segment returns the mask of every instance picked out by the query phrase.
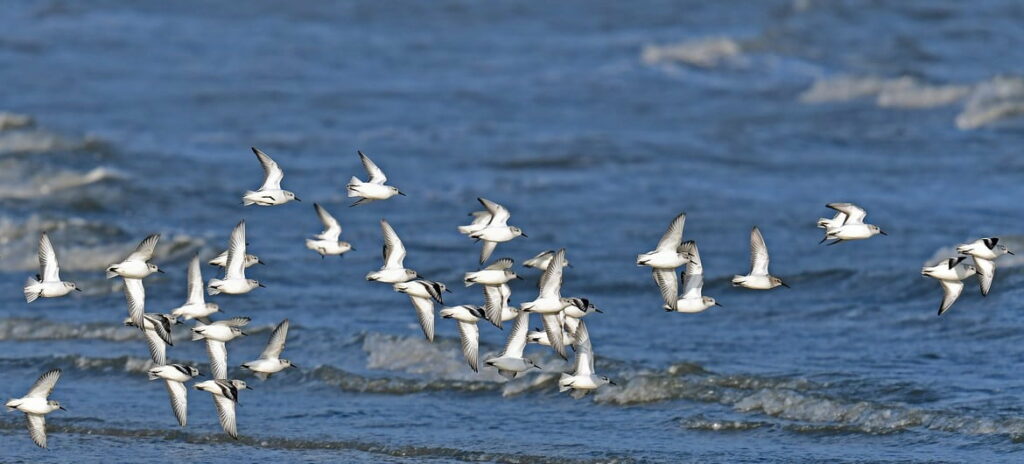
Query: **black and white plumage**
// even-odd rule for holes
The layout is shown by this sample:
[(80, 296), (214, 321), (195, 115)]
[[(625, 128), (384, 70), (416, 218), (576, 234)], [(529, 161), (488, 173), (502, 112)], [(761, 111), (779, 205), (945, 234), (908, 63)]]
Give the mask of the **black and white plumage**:
[(187, 389), (184, 383), (201, 374), (195, 367), (179, 364), (170, 364), (168, 365), (161, 365), (151, 368), (148, 372), (149, 380), (164, 379), (172, 410), (180, 426), (185, 426), (187, 423)]
[(529, 332), (529, 324), (530, 312), (520, 312), (517, 316), (515, 322), (507, 340), (503, 351), (500, 356), (485, 359), (485, 364), (497, 368), (500, 375), (511, 380), (521, 373), (533, 368), (541, 369), (532, 360), (523, 356), (527, 341), (527, 336)]
[(197, 319), (205, 323), (209, 323), (209, 316), (219, 311), (219, 305), (215, 303), (205, 301), (204, 283), (201, 272), (199, 258), (197, 254), (189, 263), (187, 278), (187, 297), (185, 303), (171, 311), (172, 316), (183, 318), (185, 320)]
[(663, 307), (666, 311), (672, 311), (686, 313), (695, 313), (703, 311), (713, 306), (721, 306), (714, 298), (702, 295), (702, 289), (704, 280), (702, 263), (696, 243), (692, 241), (687, 241), (682, 246), (688, 256), (688, 263), (684, 272), (679, 275), (683, 285), (682, 295), (677, 295), (677, 288), (678, 284), (673, 271), (656, 269), (652, 271), (665, 303)]
[(781, 280), (783, 279), (769, 275), (769, 254), (763, 237), (758, 227), (755, 226), (751, 231), (750, 238), (751, 270), (748, 275), (735, 275), (732, 280), (733, 286), (743, 287), (748, 289), (767, 290), (780, 286), (790, 287)]
[(366, 280), (393, 284), (407, 282), (419, 277), (415, 270), (405, 268), (404, 261), (407, 253), (404, 244), (392, 226), (382, 218), (380, 222), (384, 241), (382, 250), (383, 266), (377, 271), (370, 272), (366, 276)]
[(680, 213), (671, 221), (668, 228), (659, 241), (656, 248), (649, 252), (637, 255), (636, 264), (640, 266), (646, 266), (658, 269), (663, 269), (674, 270), (682, 265), (686, 264), (686, 255), (680, 248), (682, 243), (682, 239), (686, 218), (686, 213)]
[(484, 227), (469, 234), (470, 237), (482, 242), (480, 258), (480, 263), (483, 264), (488, 260), (495, 249), (498, 243), (509, 241), (520, 236), (527, 237), (520, 228), (514, 226), (510, 226), (506, 223), (510, 217), (510, 213), (508, 209), (499, 204), (481, 197), (477, 199), (485, 208), (489, 214), (490, 218)]
[(962, 292), (964, 284), (963, 280), (976, 274), (977, 270), (975, 267), (964, 262), (966, 257), (961, 256), (944, 260), (933, 266), (922, 268), (922, 275), (933, 278), (939, 281), (943, 289), (944, 295), (939, 307), (938, 312), (940, 316), (946, 312), (958, 298)]
[[(145, 313), (143, 317), (143, 332), (146, 338), (151, 357), (153, 361), (156, 365), (162, 365), (166, 364), (166, 346), (173, 346), (173, 342), (171, 334), (171, 327), (180, 323), (175, 316), (167, 314), (153, 313)], [(137, 326), (130, 316), (123, 322), (127, 326)]]
[(207, 285), (207, 290), (210, 295), (216, 295), (221, 293), (235, 295), (248, 293), (257, 287), (264, 287), (261, 283), (253, 279), (247, 279), (245, 273), (245, 259), (247, 246), (246, 237), (246, 225), (243, 219), (235, 227), (232, 231), (229, 242), (228, 255), (223, 278), (211, 278)]
[(383, 171), (366, 155), (362, 152), (358, 151), (361, 162), (369, 177), (365, 183), (353, 175), (346, 187), (348, 198), (360, 198), (349, 206), (356, 206), (369, 203), (375, 201), (386, 200), (396, 195), (406, 196), (397, 187), (385, 185), (387, 178)]
[(204, 324), (198, 321), (192, 331), (192, 341), (205, 340), (207, 350), (210, 360), (211, 373), (214, 379), (227, 379), (228, 369), (226, 343), (238, 337), (248, 335), (240, 329), (250, 322), (249, 317), (237, 317), (229, 319), (213, 322), (209, 324)]
[(40, 297), (47, 298), (62, 297), (73, 291), (81, 291), (74, 282), (65, 282), (60, 280), (57, 256), (47, 233), (43, 232), (40, 238), (38, 250), (38, 257), (40, 268), (40, 273), (27, 279), (24, 289), (24, 295), (27, 303), (31, 303)]
[(128, 318), (132, 323), (131, 325), (145, 331), (144, 317), (145, 313), (145, 297), (146, 297), (144, 285), (142, 279), (128, 278), (124, 278), (124, 292), (128, 309)]
[(559, 379), (559, 392), (573, 390), (571, 397), (578, 399), (606, 384), (616, 385), (608, 377), (596, 375), (594, 364), (594, 353), (586, 324), (581, 321), (576, 331), (574, 344), (575, 352), (575, 359), (573, 373), (562, 373)]
[(863, 208), (851, 203), (830, 203), (825, 206), (838, 212), (832, 220), (820, 218), (818, 222), (819, 227), (825, 228), (825, 236), (819, 243), (832, 239), (835, 240), (828, 245), (834, 245), (843, 241), (858, 240), (866, 239), (879, 234), (888, 235), (877, 226), (863, 223), (867, 213)]
[(562, 342), (562, 325), (559, 315), (571, 302), (567, 299), (561, 297), (561, 290), (563, 271), (565, 264), (565, 249), (560, 249), (553, 257), (541, 278), (538, 296), (534, 301), (521, 303), (521, 311), (541, 313), (543, 325), (551, 341), (552, 348), (563, 358), (567, 359), (565, 346)]
[(281, 359), (280, 356), (285, 346), (290, 324), (289, 319), (285, 319), (277, 325), (269, 337), (267, 344), (260, 356), (257, 360), (244, 363), (240, 366), (254, 372), (254, 375), (261, 380), (266, 380), (276, 373), (290, 367), (297, 368), (289, 359)]
[(989, 237), (979, 239), (969, 243), (957, 245), (956, 251), (959, 253), (971, 256), (974, 262), (980, 284), (981, 295), (986, 296), (989, 292), (995, 275), (996, 265), (996, 259), (1000, 256), (1007, 254), (1015, 254), (1004, 245), (999, 243), (1000, 239), (997, 237)]
[(28, 428), (30, 436), (37, 446), (47, 448), (47, 439), (45, 425), (45, 415), (58, 409), (65, 410), (58, 401), (48, 399), (61, 375), (61, 369), (53, 369), (41, 375), (30, 388), (25, 397), (8, 400), (5, 405), (10, 410), (17, 410), (25, 413)]
[(340, 241), (340, 236), (342, 232), (342, 228), (339, 222), (324, 208), (319, 203), (314, 203), (314, 207), (320, 220), (324, 227), (324, 230), (312, 238), (306, 240), (306, 245), (309, 249), (317, 252), (323, 257), (329, 255), (335, 255), (340, 256), (352, 249), (352, 245), (344, 241)]
[(429, 341), (433, 341), (434, 335), (434, 302), (444, 304), (442, 293), (449, 292), (445, 284), (438, 282), (426, 280), (416, 280), (409, 282), (402, 282), (396, 283), (392, 286), (396, 291), (407, 294), (416, 311), (422, 329), (425, 336)]
[(265, 206), (271, 206), (284, 204), (293, 200), (297, 201), (301, 201), (293, 192), (281, 189), (281, 185), (284, 175), (283, 171), (275, 161), (268, 155), (255, 147), (251, 147), (252, 151), (261, 165), (264, 171), (264, 181), (257, 191), (246, 191), (242, 198), (244, 206), (254, 205)]
[(441, 318), (456, 320), (458, 331), (460, 335), (461, 347), (466, 361), (474, 371), (479, 371), (479, 329), (476, 323), (485, 317), (484, 309), (479, 306), (471, 305), (460, 305), (460, 306), (445, 308), (440, 311)]
[[(557, 251), (555, 250), (546, 250), (539, 253), (533, 257), (523, 262), (523, 267), (538, 269), (542, 271), (547, 269), (547, 267)], [(573, 267), (567, 258), (564, 262), (566, 267)]]
[(224, 431), (234, 439), (238, 439), (236, 415), (236, 407), (239, 397), (239, 391), (243, 389), (252, 389), (244, 381), (240, 380), (215, 379), (198, 383), (194, 386), (197, 390), (206, 391), (211, 393), (217, 410), (220, 423)]
[(106, 268), (106, 276), (108, 279), (118, 276), (125, 278), (143, 279), (155, 272), (164, 272), (155, 265), (149, 262), (152, 258), (157, 244), (160, 238), (160, 234), (152, 234), (145, 238), (127, 258), (119, 263), (112, 264)]

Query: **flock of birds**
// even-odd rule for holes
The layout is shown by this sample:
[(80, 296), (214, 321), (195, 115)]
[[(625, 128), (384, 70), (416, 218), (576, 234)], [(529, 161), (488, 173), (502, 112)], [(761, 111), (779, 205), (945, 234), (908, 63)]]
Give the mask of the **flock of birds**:
[[(205, 295), (244, 295), (264, 285), (246, 277), (246, 269), (263, 261), (248, 252), (244, 219), (233, 228), (227, 250), (208, 262), (225, 270), (222, 278), (212, 278), (204, 285), (198, 254), (189, 263), (187, 300), (167, 314), (145, 312), (144, 278), (161, 270), (151, 262), (160, 235), (147, 236), (125, 260), (106, 267), (107, 278), (122, 277), (129, 314), (123, 323), (143, 331), (154, 366), (147, 372), (150, 380), (164, 380), (176, 420), (183, 427), (187, 422), (187, 383), (201, 374), (193, 365), (167, 362), (166, 349), (172, 345), (172, 327), (193, 319), (192, 341), (205, 341), (212, 379), (193, 384), (195, 389), (211, 393), (224, 432), (238, 439), (235, 411), (241, 389), (252, 389), (242, 380), (228, 378), (227, 343), (243, 335), (250, 318), (210, 319), (221, 310), (218, 304), (205, 301)], [(602, 311), (585, 297), (562, 297), (563, 272), (570, 265), (564, 249), (544, 251), (523, 263), (525, 267), (542, 270), (537, 298), (512, 306), (509, 282), (519, 278), (511, 258), (500, 258), (479, 270), (465, 273), (464, 285), (482, 287), (483, 305), (467, 304), (441, 308), (440, 317), (456, 321), (464, 357), (471, 369), (479, 371), (479, 323), (482, 319), (501, 329), (504, 322), (515, 321), (502, 353), (483, 362), (508, 379), (540, 367), (523, 353), (528, 343), (547, 346), (567, 361), (567, 346), (574, 350), (574, 367), (558, 378), (559, 391), (578, 399), (613, 381), (595, 373), (593, 348), (584, 317)], [(697, 313), (720, 305), (714, 298), (702, 295), (703, 269), (696, 242), (682, 240), (686, 215), (676, 215), (654, 250), (637, 256), (636, 265), (650, 267), (668, 312)], [(406, 249), (393, 227), (382, 218), (383, 267), (366, 275), (368, 281), (385, 283), (409, 297), (427, 341), (434, 339), (435, 303), (444, 305), (443, 295), (450, 292), (444, 283), (424, 279), (414, 270), (405, 267)], [(977, 274), (983, 296), (988, 294), (994, 275), (996, 257), (1013, 253), (992, 236), (956, 247), (961, 255), (922, 269), (922, 275), (938, 279), (945, 293), (938, 314), (947, 311), (963, 290), (964, 280)], [(481, 243), (480, 265), (487, 263), (499, 244), (525, 235), (520, 228), (509, 225), (510, 210), (499, 204), (479, 197), (483, 210), (472, 212), (472, 223), (457, 228), (459, 232)], [(7, 401), (7, 408), (25, 413), (31, 438), (39, 447), (46, 447), (45, 415), (64, 407), (57, 401), (48, 399), (62, 372), (55, 368), (41, 375), (24, 397)], [(878, 226), (864, 223), (867, 211), (851, 203), (831, 203), (826, 206), (836, 211), (834, 218), (821, 218), (817, 223), (830, 245), (886, 234)], [(28, 304), (39, 298), (59, 298), (79, 289), (74, 282), (61, 281), (56, 253), (48, 235), (43, 231), (39, 244), (40, 273), (27, 281), (23, 291)], [(281, 188), (284, 172), (270, 156), (252, 147), (266, 174), (261, 188), (243, 194), (243, 205), (274, 206), (300, 200), (294, 193)], [(750, 233), (751, 271), (732, 277), (733, 286), (766, 291), (787, 284), (769, 273), (769, 253), (760, 230), (755, 226)], [(347, 185), (347, 197), (357, 198), (352, 207), (405, 194), (389, 184), (383, 171), (362, 152), (357, 152), (369, 177), (365, 182), (353, 176)], [(262, 381), (296, 364), (282, 357), (290, 324), (286, 318), (277, 325), (258, 359), (240, 364)], [(319, 204), (313, 204), (325, 230), (306, 240), (306, 247), (323, 256), (342, 255), (352, 250), (352, 244), (340, 240), (342, 229), (337, 220)], [(530, 331), (530, 315), (539, 314), (544, 330)], [(686, 266), (677, 279), (677, 269)], [(964, 262), (969, 255), (974, 265)]]

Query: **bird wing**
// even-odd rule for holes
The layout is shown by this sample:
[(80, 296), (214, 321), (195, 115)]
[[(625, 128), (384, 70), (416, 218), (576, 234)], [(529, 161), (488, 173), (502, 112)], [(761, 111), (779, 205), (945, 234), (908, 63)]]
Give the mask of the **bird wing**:
[(166, 365), (166, 343), (157, 332), (156, 330), (145, 330), (144, 333), (152, 360), (157, 365)]
[(682, 237), (685, 224), (686, 217), (685, 213), (681, 213), (674, 218), (667, 230), (658, 243), (656, 250), (659, 251), (675, 251), (680, 245), (682, 241)]
[(674, 308), (676, 305), (678, 297), (678, 282), (676, 279), (674, 270), (668, 269), (660, 269), (654, 268), (652, 272), (653, 277), (658, 286), (664, 301), (668, 306)]
[(129, 316), (135, 326), (144, 331), (145, 305), (145, 291), (142, 279), (124, 278), (124, 291), (128, 308)]
[(358, 151), (362, 164), (369, 176), (368, 182), (375, 184), (382, 185), (386, 182), (387, 178), (382, 170), (367, 156), (360, 151)]
[(384, 238), (383, 255), (384, 264), (383, 269), (399, 269), (404, 268), (404, 261), (406, 254), (406, 249), (401, 240), (395, 231), (386, 220), (382, 219), (381, 226)]
[(32, 414), (26, 413), (27, 425), (28, 430), (33, 441), (40, 447), (47, 448), (47, 440), (45, 426), (45, 415)]
[(988, 238), (984, 238), (980, 240), (987, 248), (991, 250), (995, 248), (995, 247), (999, 241), (999, 237), (990, 237)]
[(953, 269), (960, 263), (966, 259), (966, 257), (964, 256), (960, 256), (953, 258), (949, 258), (947, 261), (948, 269), (952, 270)]
[(218, 413), (219, 421), (224, 431), (233, 438), (238, 439), (236, 420), (235, 407), (236, 403), (231, 399), (224, 396), (214, 394), (213, 397)]
[(687, 270), (687, 274), (691, 274), (690, 268), (694, 268), (693, 274), (694, 273), (702, 274), (702, 263), (696, 242), (691, 240), (683, 243), (681, 247), (682, 252), (686, 254), (688, 259)]
[(410, 295), (410, 299), (416, 311), (422, 329), (425, 336), (429, 341), (433, 341), (434, 335), (434, 307), (433, 300), (426, 298), (422, 298)]
[(866, 211), (858, 206), (851, 203), (828, 203), (827, 207), (842, 213), (846, 213), (846, 217), (842, 224), (845, 225), (854, 225), (863, 224), (864, 219), (866, 216)]
[(549, 263), (547, 268), (540, 278), (540, 292), (539, 294), (541, 298), (559, 298), (560, 294), (565, 256), (565, 248), (558, 250)]
[(187, 422), (187, 389), (183, 383), (171, 380), (165, 380), (166, 387), (172, 408), (180, 426), (185, 426)]
[(530, 313), (524, 311), (520, 311), (516, 318), (515, 322), (506, 342), (502, 356), (509, 357), (521, 358), (527, 343), (527, 338), (529, 331), (529, 323)]
[(964, 285), (962, 281), (953, 281), (939, 280), (940, 283), (943, 289), (944, 293), (943, 299), (937, 315), (941, 315), (948, 310), (957, 299), (963, 290)]
[(992, 260), (985, 259), (974, 256), (973, 258), (980, 283), (981, 292), (983, 296), (987, 296), (994, 278), (995, 270), (995, 262)]
[(201, 305), (205, 304), (204, 291), (204, 285), (200, 267), (200, 263), (198, 253), (190, 262), (188, 270), (188, 296), (185, 304), (192, 304)]
[(683, 282), (683, 286), (682, 299), (702, 299), (703, 274), (691, 274), (688, 266), (686, 272), (680, 276)]
[(769, 259), (768, 251), (759, 228), (755, 226), (752, 230), (750, 237), (751, 259), (751, 275), (768, 275)]
[(464, 356), (466, 360), (474, 371), (479, 371), (478, 352), (479, 346), (479, 327), (474, 323), (469, 323), (461, 321), (457, 321), (457, 325), (460, 336), (462, 349)]
[(486, 210), (490, 213), (491, 217), (488, 223), (488, 227), (502, 227), (507, 225), (507, 222), (510, 217), (510, 213), (508, 209), (499, 204), (481, 197), (478, 197), (478, 201), (484, 206)]
[(152, 234), (143, 239), (133, 252), (126, 258), (126, 261), (134, 261), (147, 262), (152, 259), (156, 246), (160, 238), (160, 234)]
[(28, 398), (37, 398), (46, 399), (51, 393), (61, 374), (61, 369), (57, 368), (48, 371), (42, 374), (31, 387), (26, 396)]
[(567, 359), (564, 343), (564, 339), (561, 321), (559, 317), (561, 313), (554, 314), (542, 314), (542, 320), (544, 328), (552, 347), (563, 359)]
[(47, 233), (43, 232), (40, 239), (38, 254), (42, 277), (43, 282), (59, 282), (59, 267), (55, 252)]
[(290, 324), (289, 320), (285, 319), (276, 326), (270, 337), (267, 345), (259, 357), (262, 359), (278, 359), (285, 346), (287, 336)]
[(323, 240), (337, 241), (342, 233), (342, 228), (336, 219), (325, 209), (320, 205), (314, 202), (314, 206), (318, 216), (325, 229), (317, 237)]
[(225, 320), (217, 321), (213, 323), (230, 327), (242, 327), (246, 325), (251, 322), (251, 318), (247, 317), (235, 317)]
[(577, 328), (574, 346), (575, 346), (575, 352), (574, 375), (579, 376), (588, 376), (594, 374), (594, 356), (588, 330), (584, 322), (580, 321), (579, 327)]
[(507, 258), (501, 258), (497, 260), (488, 266), (483, 269), (487, 270), (503, 270), (512, 268), (514, 264), (514, 259), (505, 257)]
[(227, 258), (225, 270), (225, 280), (241, 279), (245, 279), (244, 268), (245, 270), (246, 242), (246, 230), (245, 221), (241, 220), (232, 231), (229, 242), (229, 247), (227, 251)]
[(490, 257), (493, 253), (497, 246), (497, 242), (487, 241), (482, 241), (482, 246), (480, 256), (480, 264), (485, 263)]
[(263, 183), (259, 190), (279, 190), (284, 175), (283, 171), (271, 157), (255, 147), (250, 147), (262, 166), (265, 172), (265, 178)]
[(207, 339), (206, 344), (207, 352), (210, 359), (211, 372), (214, 379), (227, 379), (227, 353), (225, 343), (220, 341)]

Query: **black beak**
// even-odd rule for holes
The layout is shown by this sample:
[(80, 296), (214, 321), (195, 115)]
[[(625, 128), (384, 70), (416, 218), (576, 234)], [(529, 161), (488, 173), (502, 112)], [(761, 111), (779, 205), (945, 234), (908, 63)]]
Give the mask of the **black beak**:
[(245, 388), (245, 389), (249, 390), (253, 390), (250, 386), (246, 385)]
[(609, 379), (609, 384), (615, 386), (616, 386), (618, 385), (614, 382), (610, 380)]
[(258, 283), (258, 286), (262, 288), (266, 288), (266, 286), (264, 284), (260, 283)]
[(1007, 253), (1011, 255), (1013, 255), (1015, 254), (1011, 251), (1007, 250)]
[(196, 376), (206, 376), (200, 372), (197, 372)]
[(781, 285), (787, 288), (792, 288), (789, 285), (783, 282), (780, 282), (780, 286)]
[(521, 236), (525, 238), (528, 238), (528, 235), (524, 233), (521, 232)]
[(526, 280), (522, 277), (517, 275), (516, 276), (515, 278), (518, 280)]
[(888, 235), (885, 231), (881, 230), (879, 230), (879, 233), (883, 235)]
[(398, 191), (398, 194), (403, 196), (407, 196), (406, 194), (400, 191)]
[(244, 336), (248, 336), (248, 334), (244, 332), (240, 332), (241, 335)]
[(444, 291), (447, 293), (452, 293), (452, 291), (451, 290), (446, 288)]
[(596, 313), (603, 313), (601, 314), (605, 313), (600, 308), (594, 307), (594, 311), (598, 312)]
[(68, 410), (62, 406), (59, 406), (60, 411), (61, 410), (66, 411)]
[(566, 266), (570, 268), (573, 268), (573, 265), (570, 263), (566, 263)]
[(297, 196), (293, 198), (295, 199), (295, 200), (299, 202), (303, 201), (298, 197)]
[(542, 370), (542, 367), (538, 365), (534, 364), (533, 367), (537, 369)]
[(157, 271), (158, 273), (162, 273), (162, 274), (166, 272), (164, 271), (163, 270), (158, 268)]
[(257, 264), (264, 265), (266, 264), (260, 259), (258, 259), (257, 262)]
[(298, 368), (298, 366), (294, 364), (291, 364), (290, 367), (293, 368)]
[(75, 287), (75, 291), (82, 292), (83, 290), (81, 288)]
[(717, 301), (714, 305), (717, 306), (722, 307), (724, 306), (719, 303)]
[(819, 245), (825, 242), (830, 238), (826, 235), (820, 242), (819, 240)]

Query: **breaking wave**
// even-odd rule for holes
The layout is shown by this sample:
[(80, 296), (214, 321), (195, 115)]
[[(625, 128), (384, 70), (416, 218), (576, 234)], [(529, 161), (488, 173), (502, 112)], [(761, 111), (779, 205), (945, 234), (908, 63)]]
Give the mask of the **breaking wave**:
[(660, 45), (649, 44), (644, 46), (641, 53), (641, 59), (645, 64), (678, 63), (704, 68), (712, 68), (730, 60), (734, 60), (742, 54), (742, 46), (735, 40), (725, 37), (710, 37), (696, 39), (674, 44)]

